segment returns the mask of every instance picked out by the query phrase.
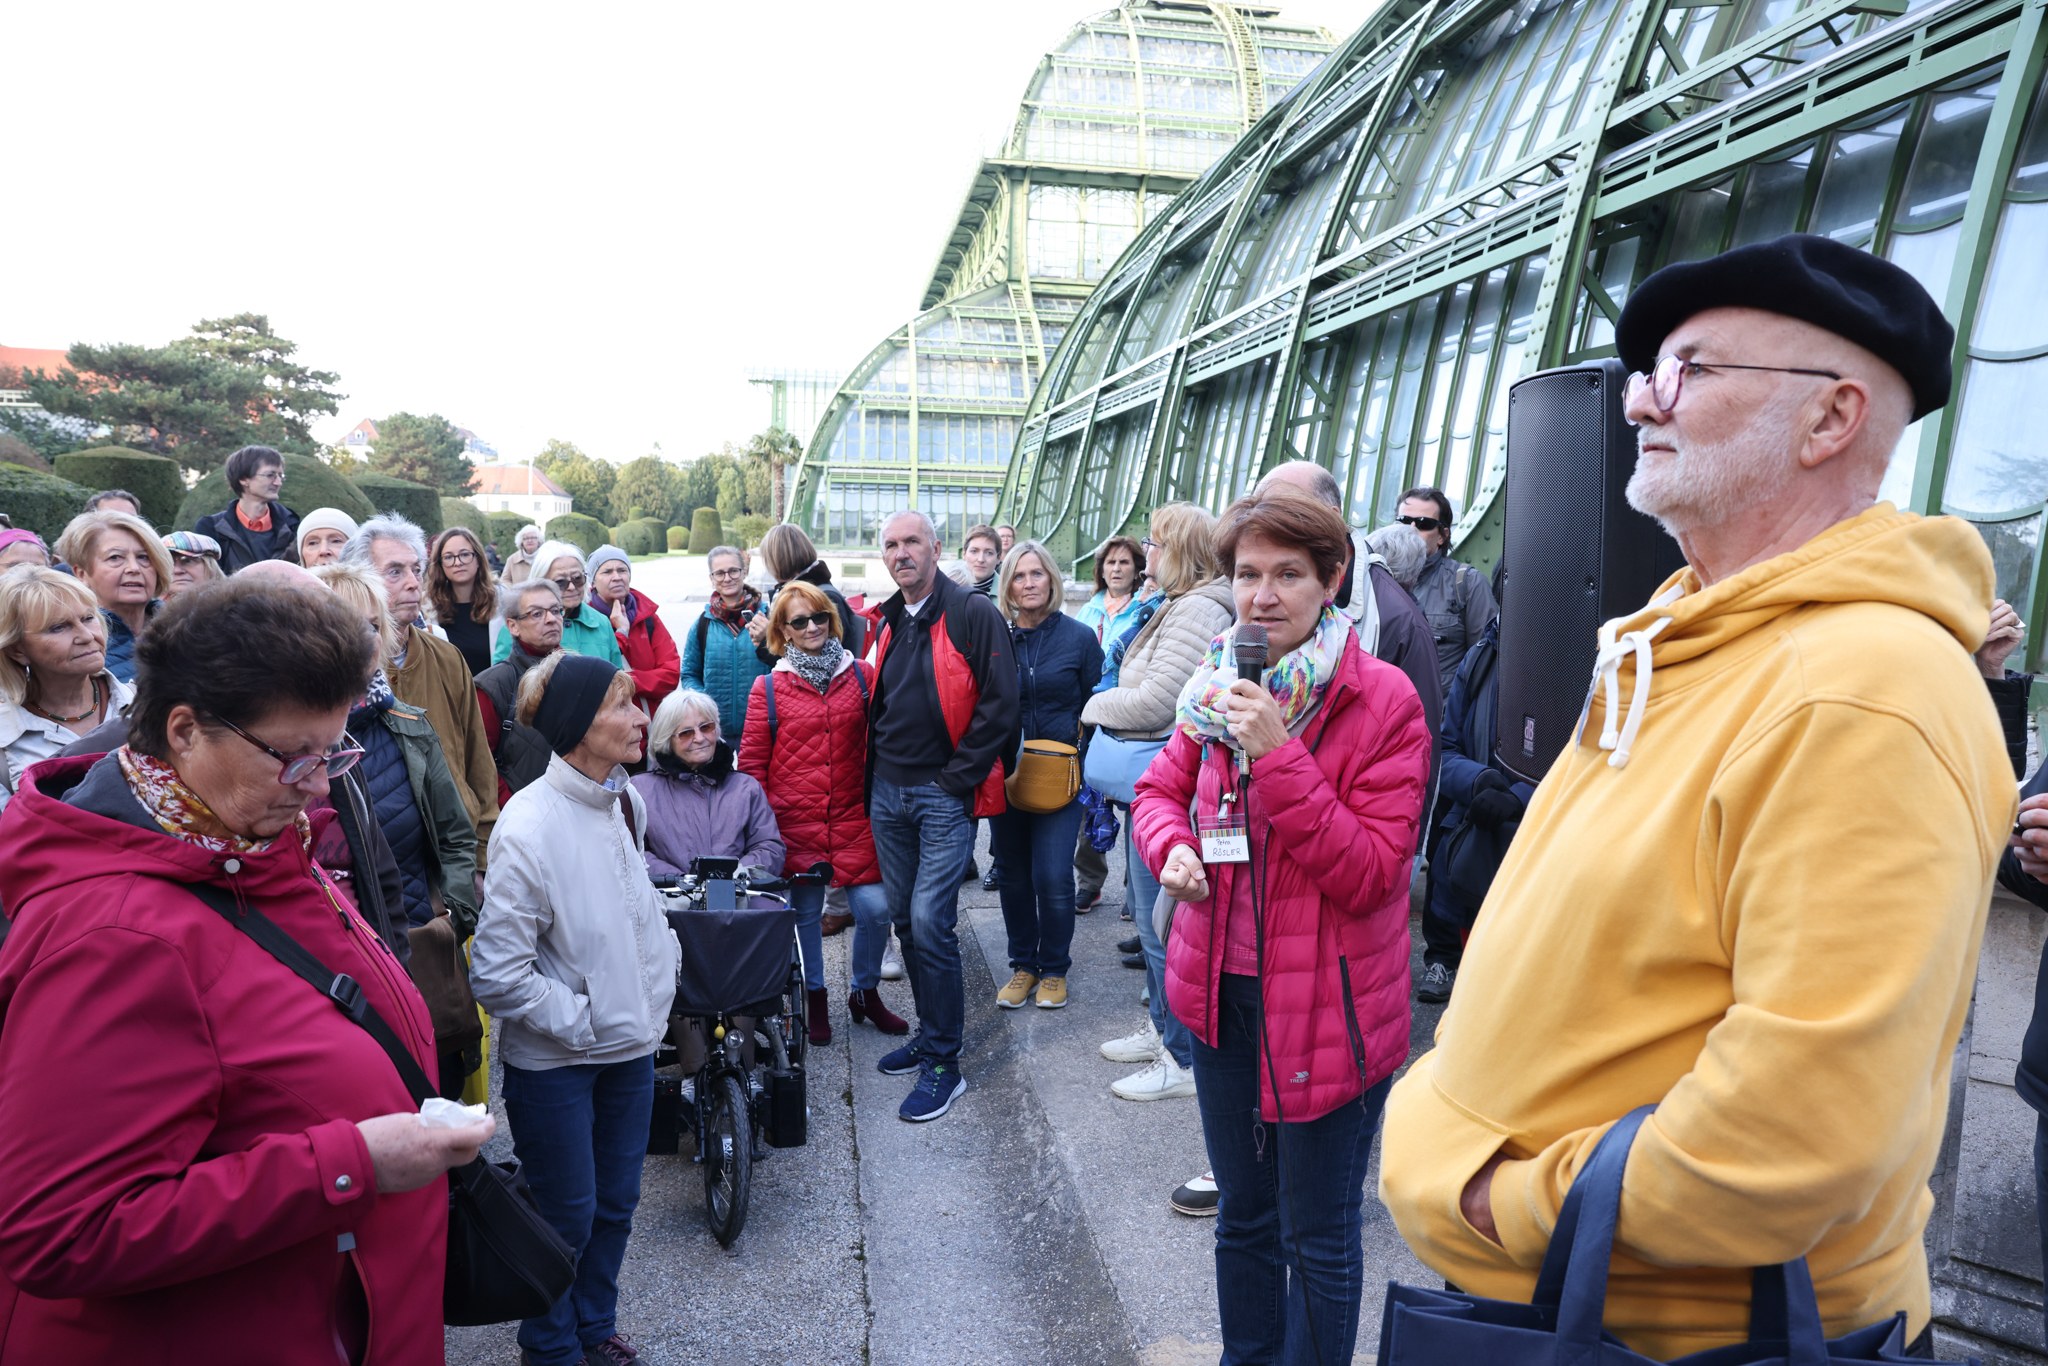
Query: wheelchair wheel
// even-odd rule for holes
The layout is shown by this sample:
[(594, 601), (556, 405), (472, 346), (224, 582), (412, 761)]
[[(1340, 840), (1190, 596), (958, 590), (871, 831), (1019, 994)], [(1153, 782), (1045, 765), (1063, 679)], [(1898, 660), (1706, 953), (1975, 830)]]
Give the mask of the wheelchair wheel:
[(710, 1104), (704, 1135), (703, 1156), (707, 1220), (721, 1247), (730, 1247), (739, 1235), (747, 1215), (750, 1187), (753, 1140), (746, 1089), (740, 1077), (728, 1074), (719, 1077)]

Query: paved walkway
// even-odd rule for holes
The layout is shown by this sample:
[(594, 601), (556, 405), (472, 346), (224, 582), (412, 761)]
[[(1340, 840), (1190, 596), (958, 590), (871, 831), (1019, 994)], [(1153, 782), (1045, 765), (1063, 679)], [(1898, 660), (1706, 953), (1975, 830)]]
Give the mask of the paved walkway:
[[(826, 941), (835, 1043), (812, 1054), (810, 1143), (774, 1152), (757, 1167), (750, 1220), (732, 1251), (720, 1251), (704, 1222), (701, 1174), (687, 1155), (648, 1157), (643, 1198), (623, 1278), (619, 1321), (655, 1362), (936, 1364), (1041, 1362), (1208, 1366), (1219, 1356), (1210, 1223), (1173, 1214), (1165, 1197), (1206, 1165), (1194, 1101), (1124, 1103), (1106, 1089), (1125, 1069), (1100, 1059), (1096, 1046), (1139, 1025), (1142, 974), (1120, 967), (1114, 945), (1131, 930), (1118, 916), (1119, 880), (1103, 905), (1077, 923), (1072, 1005), (1060, 1012), (995, 1010), (993, 990), (1007, 975), (997, 898), (975, 886), (964, 890), (961, 933), (967, 980), (966, 1094), (944, 1120), (908, 1126), (894, 1114), (909, 1082), (873, 1070), (888, 1043), (867, 1026), (850, 1028), (843, 1007), (850, 932)], [(1367, 1265), (1359, 1360), (1370, 1360), (1385, 1280), (1426, 1278), (1369, 1192), (1365, 1204)], [(450, 1363), (516, 1362), (512, 1327), (448, 1331)], [(907, 983), (883, 985), (897, 1010), (912, 1014)], [(1427, 1040), (1438, 1011), (1417, 1008), (1416, 1040)]]

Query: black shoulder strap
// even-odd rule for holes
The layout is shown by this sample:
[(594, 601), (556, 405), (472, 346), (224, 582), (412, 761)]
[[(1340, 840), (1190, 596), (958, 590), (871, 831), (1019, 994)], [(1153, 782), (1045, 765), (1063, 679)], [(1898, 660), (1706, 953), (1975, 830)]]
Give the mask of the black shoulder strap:
[(342, 1014), (364, 1029), (386, 1051), (417, 1104), (438, 1094), (409, 1050), (369, 1002), (359, 983), (347, 974), (336, 974), (256, 907), (240, 907), (222, 889), (209, 885), (191, 885), (189, 889), (203, 902), (332, 1002)]
[(696, 638), (696, 643), (700, 656), (700, 668), (703, 656), (707, 648), (709, 619), (708, 607), (699, 616), (694, 627)]
[(864, 710), (871, 706), (871, 698), (869, 686), (861, 670), (860, 663), (857, 659), (851, 665), (852, 670), (855, 674), (857, 683), (863, 699)]
[(773, 669), (763, 676), (764, 682), (764, 693), (769, 742), (772, 748), (775, 741), (778, 727), (778, 722)]

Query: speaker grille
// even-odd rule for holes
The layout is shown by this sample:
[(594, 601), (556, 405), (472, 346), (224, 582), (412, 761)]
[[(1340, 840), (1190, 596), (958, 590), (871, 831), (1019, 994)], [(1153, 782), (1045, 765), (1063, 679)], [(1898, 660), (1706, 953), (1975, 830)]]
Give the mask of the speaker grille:
[(1612, 359), (1537, 373), (1514, 384), (1509, 395), (1504, 546), (1508, 570), (1503, 594), (1496, 763), (1528, 781), (1538, 781), (1569, 740), (1585, 697), (1602, 621), (1642, 606), (1658, 583), (1683, 561), (1677, 547), (1656, 524), (1627, 505), (1624, 493), (1635, 459), (1635, 436), (1621, 415), (1625, 368)]

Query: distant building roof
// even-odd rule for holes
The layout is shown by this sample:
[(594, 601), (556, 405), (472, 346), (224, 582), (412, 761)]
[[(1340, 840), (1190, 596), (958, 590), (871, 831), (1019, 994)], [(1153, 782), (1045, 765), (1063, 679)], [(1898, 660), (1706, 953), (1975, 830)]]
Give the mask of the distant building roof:
[(72, 369), (64, 349), (25, 348), (0, 345), (0, 379), (5, 381), (0, 387), (13, 387), (19, 372), (35, 370), (51, 373)]
[(524, 464), (490, 464), (476, 466), (471, 488), (476, 494), (527, 496), (537, 495), (571, 497), (566, 491), (535, 468)]
[(343, 445), (374, 445), (377, 440), (378, 434), (375, 422), (369, 419), (362, 419), (341, 439)]

